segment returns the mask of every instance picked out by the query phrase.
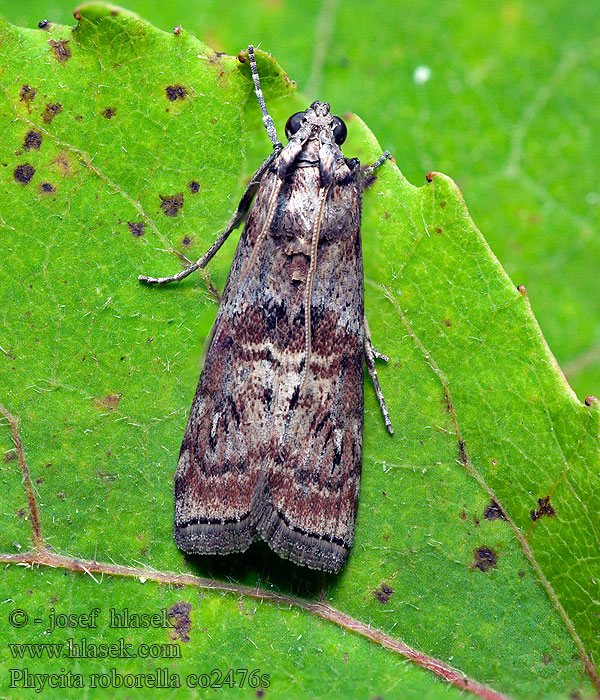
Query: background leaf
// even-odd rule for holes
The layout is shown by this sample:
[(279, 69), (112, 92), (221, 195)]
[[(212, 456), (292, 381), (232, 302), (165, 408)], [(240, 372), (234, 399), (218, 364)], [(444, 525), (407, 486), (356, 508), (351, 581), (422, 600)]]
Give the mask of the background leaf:
[[(172, 542), (172, 476), (186, 415), (197, 380), (200, 352), (217, 307), (199, 277), (173, 288), (147, 289), (136, 284), (136, 273), (162, 274), (179, 268), (171, 249), (183, 250), (191, 259), (204, 250), (235, 205), (240, 171), (248, 173), (269, 149), (260, 127), (245, 66), (209, 50), (187, 33), (165, 34), (125, 12), (96, 5), (87, 8), (77, 29), (53, 25), (47, 31), (2, 27), (0, 93), (4, 143), (0, 211), (6, 254), (2, 290), (4, 367), (2, 403), (21, 418), (21, 435), (40, 507), (44, 539), (56, 553), (168, 572), (184, 569), (184, 559)], [(524, 293), (515, 289), (472, 223), (454, 183), (439, 175), (417, 190), (388, 163), (365, 200), (364, 238), (368, 309), (377, 346), (394, 360), (379, 372), (397, 430), (394, 439), (386, 435), (368, 386), (364, 470), (356, 540), (350, 563), (339, 577), (326, 578), (284, 562), (258, 544), (246, 555), (185, 561), (187, 571), (313, 599), (321, 594), (334, 607), (502, 691), (523, 698), (594, 692), (580, 660), (581, 649), (598, 658), (598, 636), (592, 606), (597, 593), (598, 405), (583, 406), (573, 395), (544, 344)], [(80, 672), (149, 672), (166, 665), (179, 674), (252, 666), (270, 674), (269, 693), (317, 695), (326, 687), (332, 693), (436, 697), (449, 689), (431, 675), (367, 641), (304, 612), (205, 590), (180, 590), (108, 576), (92, 578), (67, 571), (6, 569), (2, 599), (35, 615), (101, 608), (103, 626), (87, 637), (112, 643), (124, 633), (106, 626), (109, 607), (147, 611), (192, 602), (190, 642), (181, 641), (183, 660), (173, 663), (121, 659), (78, 662)], [(28, 548), (27, 506), (8, 426), (0, 437), (5, 452), (2, 549), (7, 553)], [(262, 57), (259, 66), (278, 126), (302, 104), (279, 66)], [(353, 118), (345, 153), (373, 161), (382, 151), (361, 121)], [(211, 267), (211, 279), (221, 289), (235, 242), (231, 241)], [(168, 630), (130, 630), (124, 635), (132, 642), (170, 642)], [(40, 626), (13, 629), (11, 641), (47, 641)], [(316, 42), (312, 82), (319, 84), (324, 56), (322, 43)], [(325, 36), (332, 18), (336, 5), (324, 5), (317, 30)], [(55, 671), (56, 663), (35, 661), (35, 672)], [(4, 661), (14, 663), (8, 649), (0, 650)], [(393, 150), (404, 169), (402, 149)]]

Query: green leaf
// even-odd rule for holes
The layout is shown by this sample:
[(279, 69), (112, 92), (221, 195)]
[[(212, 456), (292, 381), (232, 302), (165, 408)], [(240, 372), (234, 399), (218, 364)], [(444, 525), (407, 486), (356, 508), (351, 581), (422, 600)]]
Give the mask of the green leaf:
[[(3, 137), (0, 208), (3, 244), (1, 402), (20, 424), (6, 416), (0, 431), (3, 523), (0, 560), (42, 566), (6, 568), (1, 585), (5, 621), (14, 607), (30, 616), (22, 628), (3, 623), (5, 643), (48, 642), (161, 644), (182, 658), (85, 658), (66, 665), (90, 687), (93, 673), (152, 674), (165, 668), (186, 687), (191, 675), (245, 668), (269, 675), (268, 693), (282, 697), (333, 695), (432, 698), (460, 692), (398, 654), (401, 642), (418, 651), (417, 663), (438, 658), (475, 682), (521, 698), (591, 695), (595, 671), (583, 661), (598, 658), (597, 620), (594, 615), (598, 575), (598, 402), (582, 405), (569, 388), (544, 341), (524, 293), (511, 283), (471, 220), (456, 185), (437, 172), (419, 189), (409, 184), (392, 163), (381, 167), (376, 185), (365, 195), (363, 229), (367, 309), (376, 346), (392, 358), (379, 372), (397, 433), (387, 436), (370, 386), (366, 386), (365, 452), (356, 539), (348, 565), (338, 577), (325, 577), (285, 562), (257, 543), (244, 555), (184, 559), (172, 541), (172, 477), (186, 417), (197, 380), (202, 347), (217, 309), (209, 285), (222, 289), (236, 241), (231, 239), (211, 264), (208, 278), (192, 277), (175, 287), (147, 288), (137, 283), (137, 273), (164, 274), (182, 269), (174, 250), (194, 260), (207, 248), (236, 205), (245, 175), (270, 151), (251, 92), (248, 65), (216, 53), (187, 33), (167, 34), (122, 9), (97, 4), (81, 7), (76, 28), (51, 24), (49, 31), (0, 26), (0, 115)], [(280, 132), (288, 114), (305, 105), (277, 63), (259, 52), (259, 71)], [(140, 613), (170, 609), (176, 628), (110, 628), (110, 608)], [(382, 150), (359, 118), (350, 118), (346, 154), (372, 162)], [(81, 614), (100, 609), (98, 628), (65, 628), (44, 635), (50, 613)], [(56, 659), (17, 660), (7, 646), (0, 649), (3, 667), (57, 674)], [(26, 463), (39, 514), (43, 549), (31, 551), (32, 515), (22, 480)], [(200, 691), (128, 689), (129, 697), (197, 697)], [(248, 696), (248, 688), (227, 688), (227, 696)], [(81, 690), (60, 688), (63, 697), (80, 697)], [(88, 690), (90, 697), (106, 697), (102, 688)]]

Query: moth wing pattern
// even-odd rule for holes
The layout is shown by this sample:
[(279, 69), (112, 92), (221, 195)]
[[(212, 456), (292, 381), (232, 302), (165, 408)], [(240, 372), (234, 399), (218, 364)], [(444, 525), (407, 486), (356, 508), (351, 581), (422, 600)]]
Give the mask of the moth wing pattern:
[(363, 286), (360, 229), (361, 184), (358, 163), (339, 159), (334, 180), (329, 192), (319, 242), (311, 306), (312, 354), (305, 388), (300, 392), (305, 355), (305, 290), (319, 189), (318, 166), (294, 168), (282, 184), (272, 225), (261, 243), (251, 271), (246, 269), (268, 213), (270, 194), (278, 184), (277, 158), (264, 176), (235, 254), (183, 440), (175, 481), (175, 540), (184, 551), (200, 553), (224, 553), (245, 550), (256, 536), (264, 538), (277, 553), (298, 563), (328, 571), (337, 571), (344, 565), (353, 536), (362, 456), (363, 369)]
[(259, 280), (249, 275), (245, 285), (239, 286), (240, 275), (251, 257), (254, 241), (252, 236), (260, 206), (251, 210), (237, 247), (212, 331), (209, 346), (190, 412), (181, 447), (175, 478), (175, 504), (174, 535), (177, 545), (184, 551), (203, 554), (241, 552), (247, 549), (255, 537), (255, 517), (257, 488), (264, 450), (259, 439), (268, 429), (270, 418), (264, 400), (264, 389), (257, 379), (257, 371), (269, 375), (260, 351), (251, 350), (261, 343), (247, 316), (256, 298), (260, 296)]
[(310, 234), (303, 222), (315, 222), (314, 202), (318, 199), (318, 176), (307, 167), (296, 169), (289, 183), (288, 206), (281, 222), (282, 235), (290, 237), (287, 263), (289, 288), (285, 289), (285, 297), (293, 301), (287, 310), (286, 320), (290, 343), (280, 360), (275, 414), (281, 418), (274, 423), (266, 461), (266, 478), (263, 510), (257, 528), (261, 536), (282, 556), (300, 564), (330, 572), (338, 572), (346, 561), (353, 538), (361, 474), (363, 417), (363, 325), (364, 291), (360, 227), (362, 185), (358, 163), (342, 159), (337, 162), (333, 184), (329, 191), (318, 245), (316, 268), (311, 298), (311, 344), (310, 367), (305, 388), (301, 391), (304, 350), (304, 302), (302, 295), (309, 259), (298, 250)]

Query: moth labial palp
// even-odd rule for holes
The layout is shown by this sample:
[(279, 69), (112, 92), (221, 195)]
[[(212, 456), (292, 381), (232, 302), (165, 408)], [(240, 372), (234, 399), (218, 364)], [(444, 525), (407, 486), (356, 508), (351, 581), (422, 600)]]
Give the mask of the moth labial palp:
[[(361, 472), (364, 411), (363, 368), (366, 363), (389, 433), (393, 431), (375, 368), (375, 359), (388, 359), (373, 348), (364, 311), (364, 288), (360, 229), (363, 183), (358, 159), (346, 159), (340, 148), (346, 137), (346, 124), (330, 112), (329, 103), (317, 101), (289, 118), (285, 128), (288, 144), (281, 145), (261, 91), (253, 46), (247, 49), (255, 90), (273, 151), (252, 177), (232, 218), (215, 242), (198, 261), (170, 278), (139, 277), (149, 284), (164, 284), (182, 279), (208, 263), (232, 231), (246, 219), (227, 280), (182, 443), (175, 479), (175, 542), (184, 552), (204, 554), (244, 552), (256, 538), (265, 540), (280, 556), (321, 571), (338, 573), (346, 562), (353, 539)], [(380, 166), (390, 154), (386, 151), (366, 172)]]

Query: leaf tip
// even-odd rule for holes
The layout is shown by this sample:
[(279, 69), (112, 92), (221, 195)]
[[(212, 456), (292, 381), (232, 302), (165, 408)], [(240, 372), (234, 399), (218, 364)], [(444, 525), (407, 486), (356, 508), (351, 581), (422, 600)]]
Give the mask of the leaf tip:
[(119, 6), (108, 3), (96, 2), (85, 2), (77, 6), (73, 12), (73, 16), (79, 23), (84, 19), (91, 21), (122, 16), (131, 19), (139, 20), (141, 18), (137, 14)]

